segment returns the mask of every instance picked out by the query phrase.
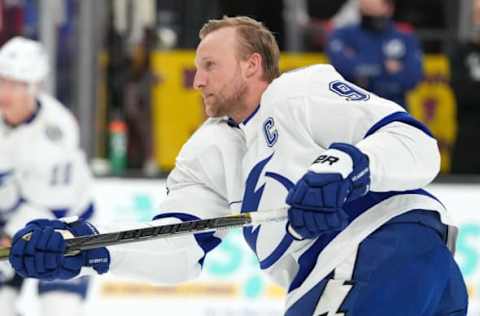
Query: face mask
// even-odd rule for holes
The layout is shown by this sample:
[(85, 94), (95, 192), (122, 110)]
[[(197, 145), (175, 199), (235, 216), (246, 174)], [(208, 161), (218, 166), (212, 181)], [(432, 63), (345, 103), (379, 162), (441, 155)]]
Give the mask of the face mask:
[(371, 16), (362, 14), (361, 19), (361, 23), (362, 27), (368, 30), (376, 32), (381, 32), (386, 30), (390, 22), (390, 18), (386, 16)]

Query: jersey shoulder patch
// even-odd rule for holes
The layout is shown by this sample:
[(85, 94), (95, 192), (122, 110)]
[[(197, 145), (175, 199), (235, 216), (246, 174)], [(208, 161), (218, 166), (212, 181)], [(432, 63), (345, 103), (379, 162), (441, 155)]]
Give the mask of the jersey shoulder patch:
[(342, 97), (345, 97), (347, 101), (366, 101), (370, 99), (370, 95), (366, 91), (349, 82), (341, 80), (336, 80), (329, 83), (329, 90)]
[(45, 132), (46, 138), (53, 142), (56, 142), (62, 140), (63, 136), (63, 133), (60, 127), (56, 125), (50, 124), (45, 127)]

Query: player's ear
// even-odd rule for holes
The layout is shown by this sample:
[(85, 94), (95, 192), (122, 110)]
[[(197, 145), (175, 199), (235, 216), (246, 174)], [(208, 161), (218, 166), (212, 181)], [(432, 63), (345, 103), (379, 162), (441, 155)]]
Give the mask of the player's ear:
[(260, 54), (258, 53), (252, 53), (248, 58), (246, 62), (245, 73), (245, 77), (249, 78), (257, 74), (262, 71), (262, 58)]

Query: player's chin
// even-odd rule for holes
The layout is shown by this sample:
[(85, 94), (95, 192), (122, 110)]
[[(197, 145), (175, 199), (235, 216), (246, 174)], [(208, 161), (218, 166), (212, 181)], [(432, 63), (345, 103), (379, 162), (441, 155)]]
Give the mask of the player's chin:
[(208, 117), (213, 117), (211, 118), (218, 117), (222, 116), (220, 112), (216, 106), (211, 104), (205, 103), (205, 112)]

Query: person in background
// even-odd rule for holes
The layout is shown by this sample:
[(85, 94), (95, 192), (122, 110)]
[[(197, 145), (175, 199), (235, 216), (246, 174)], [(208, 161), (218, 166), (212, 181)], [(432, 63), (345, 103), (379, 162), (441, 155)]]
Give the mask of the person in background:
[[(75, 215), (84, 219), (91, 219), (95, 209), (92, 197), (91, 175), (83, 153), (79, 147), (79, 130), (73, 115), (59, 102), (42, 91), (42, 84), (49, 72), (48, 57), (41, 43), (20, 37), (15, 37), (0, 48), (0, 244), (7, 245), (14, 233), (32, 219), (42, 217), (51, 219)], [(71, 281), (40, 281), (38, 289), (42, 311), (41, 315), (48, 316), (65, 315), (65, 308), (69, 309), (68, 315), (75, 316), (82, 315), (83, 301), (86, 297), (88, 286), (88, 278), (81, 278)], [(0, 303), (2, 316), (16, 316), (15, 303), (24, 282), (24, 278), (9, 272), (3, 264), (0, 268)]]
[(479, 104), (480, 96), (480, 0), (472, 0), (472, 33), (470, 39), (465, 42), (455, 42), (451, 45), (448, 53), (450, 62), (451, 76), (451, 85), (455, 93), (457, 106), (457, 117), (459, 129), (458, 136), (454, 149), (452, 159), (452, 173), (480, 173), (480, 153), (477, 149), (472, 151), (472, 144), (478, 144), (480, 132), (480, 108)]
[(346, 79), (380, 96), (393, 101), (407, 108), (406, 97), (407, 92), (412, 89), (419, 83), (423, 76), (422, 67), (422, 52), (417, 40), (411, 32), (405, 32), (395, 25), (392, 19), (395, 5), (393, 0), (359, 0), (360, 22), (355, 24), (335, 29), (329, 37), (326, 51), (331, 63), (342, 76)]

